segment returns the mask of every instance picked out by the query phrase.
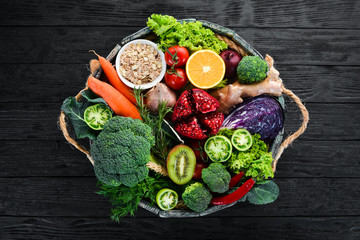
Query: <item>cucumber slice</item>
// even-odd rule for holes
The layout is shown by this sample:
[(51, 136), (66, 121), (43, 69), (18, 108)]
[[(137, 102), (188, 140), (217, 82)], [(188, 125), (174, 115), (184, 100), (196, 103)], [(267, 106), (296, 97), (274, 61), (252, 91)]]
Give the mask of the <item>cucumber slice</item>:
[(163, 210), (167, 211), (172, 209), (177, 205), (178, 201), (178, 195), (174, 190), (165, 188), (163, 189), (162, 189), (158, 192), (156, 197), (156, 201), (159, 207)]
[(86, 108), (86, 109), (84, 113), (84, 120), (89, 127), (95, 130), (102, 130), (106, 122), (112, 117), (112, 113), (108, 107), (106, 105), (102, 104), (96, 104)]
[(235, 131), (231, 139), (231, 141), (233, 145), (237, 150), (241, 151), (245, 151), (249, 149), (252, 145), (253, 141), (252, 135), (245, 129), (239, 129)]
[(227, 161), (230, 157), (232, 152), (232, 145), (230, 141), (227, 137), (223, 136), (214, 136), (209, 138), (206, 142), (204, 146), (204, 149), (210, 159), (215, 162), (223, 162)]

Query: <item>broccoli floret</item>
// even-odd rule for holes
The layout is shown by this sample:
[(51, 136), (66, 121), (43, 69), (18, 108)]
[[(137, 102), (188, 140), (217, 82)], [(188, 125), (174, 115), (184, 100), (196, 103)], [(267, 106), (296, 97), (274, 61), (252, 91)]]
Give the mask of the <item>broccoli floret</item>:
[(95, 174), (100, 181), (111, 186), (118, 186), (123, 184), (129, 187), (135, 186), (139, 182), (145, 179), (149, 173), (146, 165), (150, 160), (150, 150), (154, 143), (154, 137), (152, 136), (150, 127), (140, 121), (134, 120), (130, 118), (118, 117), (112, 117), (105, 125), (103, 130), (91, 146), (90, 153), (94, 161), (94, 168)]
[(121, 132), (125, 130), (130, 130), (134, 135), (143, 137), (148, 140), (151, 145), (151, 146), (155, 145), (155, 139), (153, 135), (152, 136), (152, 131), (150, 127), (142, 122), (142, 121), (138, 119), (133, 119), (128, 117), (124, 117), (118, 116), (112, 118), (110, 123), (106, 124), (105, 125), (102, 131), (102, 132), (107, 133), (114, 133)]
[(252, 83), (259, 82), (265, 79), (267, 75), (267, 73), (269, 69), (267, 63), (258, 56), (245, 56), (239, 63), (237, 69), (237, 74), (239, 78), (239, 82), (242, 83)]
[(196, 212), (201, 212), (205, 210), (208, 206), (212, 198), (212, 196), (210, 192), (206, 189), (202, 183), (198, 182), (195, 183), (190, 185), (186, 187), (186, 188), (182, 195), (182, 198), (187, 206), (192, 210)]
[(203, 169), (202, 172), (202, 178), (212, 192), (222, 193), (226, 192), (229, 188), (229, 183), (231, 179), (231, 174), (227, 171), (225, 166), (220, 163), (213, 163), (208, 166), (208, 167)]

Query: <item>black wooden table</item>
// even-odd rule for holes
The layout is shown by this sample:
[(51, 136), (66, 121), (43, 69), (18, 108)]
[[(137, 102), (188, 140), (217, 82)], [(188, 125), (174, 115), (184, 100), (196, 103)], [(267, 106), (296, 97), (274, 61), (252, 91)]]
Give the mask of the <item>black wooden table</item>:
[[(360, 239), (360, 14), (360, 2), (355, 0), (333, 1), (210, 1), (195, 0), (177, 1), (111, 1), (89, 0), (70, 1), (13, 0), (0, 2), (0, 49), (1, 57), (0, 74), (1, 78), (0, 97), (0, 239), (156, 239), (171, 238), (184, 239), (190, 238), (223, 239)], [(106, 199), (96, 194), (97, 188), (92, 166), (84, 155), (74, 149), (66, 142), (57, 126), (57, 119), (62, 101), (68, 96), (74, 96), (84, 85), (89, 72), (86, 63), (95, 56), (87, 51), (93, 49), (104, 56), (124, 37), (145, 26), (148, 16), (154, 12), (172, 15), (178, 18), (193, 18), (211, 21), (233, 29), (263, 54), (267, 53), (273, 56), (286, 86), (301, 97), (309, 111), (311, 120), (307, 131), (286, 150), (279, 162), (275, 180), (279, 186), (281, 194), (275, 203), (262, 206), (242, 204), (202, 218), (182, 219), (162, 219), (140, 208), (135, 217), (123, 218), (119, 224), (111, 222), (108, 217), (110, 206)], [(300, 125), (300, 115), (295, 105), (287, 100), (286, 133), (294, 132)]]

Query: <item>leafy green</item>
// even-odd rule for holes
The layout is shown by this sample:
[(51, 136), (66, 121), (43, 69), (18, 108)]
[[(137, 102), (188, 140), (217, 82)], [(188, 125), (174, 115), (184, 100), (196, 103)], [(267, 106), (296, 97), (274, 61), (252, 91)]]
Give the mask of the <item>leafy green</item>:
[(85, 138), (87, 137), (92, 140), (96, 139), (98, 132), (90, 128), (86, 123), (83, 118), (84, 113), (85, 109), (91, 105), (91, 103), (87, 102), (77, 102), (75, 98), (76, 97), (69, 97), (64, 100), (61, 109), (69, 119), (74, 129), (77, 138)]
[[(100, 97), (94, 93), (91, 89), (87, 89), (87, 90), (81, 92), (81, 94), (88, 102), (95, 103), (101, 103), (106, 105), (107, 107), (108, 105), (103, 98)], [(110, 110), (112, 109), (110, 108), (109, 108)]]
[(277, 198), (279, 194), (279, 188), (275, 182), (268, 180), (266, 181), (257, 182), (253, 188), (243, 197), (240, 201), (244, 202), (247, 201), (252, 204), (259, 205), (267, 204), (275, 201)]
[(250, 165), (245, 174), (245, 176), (250, 177), (257, 177), (258, 180), (265, 176), (266, 180), (269, 177), (273, 178), (274, 176), (272, 168), (272, 163), (273, 159), (271, 155), (271, 153), (267, 153), (262, 155), (261, 156), (258, 160), (253, 161)]
[(108, 197), (112, 205), (111, 215), (111, 219), (119, 223), (120, 218), (129, 215), (133, 216), (137, 209), (137, 207), (140, 201), (145, 198), (152, 204), (156, 204), (156, 195), (160, 189), (166, 188), (175, 189), (177, 193), (182, 192), (182, 187), (181, 189), (173, 183), (167, 178), (165, 178), (158, 174), (154, 174), (154, 176), (149, 176), (144, 180), (138, 183), (133, 187), (128, 187), (124, 185), (117, 186), (117, 187), (104, 184), (100, 182), (98, 183), (101, 190), (97, 193)]
[[(271, 152), (268, 152), (268, 148), (265, 142), (260, 139), (262, 137), (258, 134), (253, 134), (253, 142), (252, 147), (245, 151), (239, 151), (234, 148), (230, 158), (226, 163), (227, 167), (232, 171), (236, 173), (243, 171), (245, 172), (245, 176), (255, 178), (258, 180), (264, 179), (262, 178), (268, 179), (269, 177), (273, 178), (274, 176), (271, 165), (273, 160)], [(236, 129), (231, 129), (223, 128), (216, 134), (225, 136), (231, 139), (232, 136)]]
[(220, 89), (228, 85), (228, 79), (223, 79), (219, 84), (212, 88), (211, 89), (211, 90), (215, 90)]
[(154, 31), (159, 38), (159, 48), (164, 52), (170, 47), (176, 45), (183, 46), (187, 48), (191, 51), (195, 51), (203, 49), (208, 49), (213, 50), (219, 54), (223, 50), (227, 49), (227, 45), (224, 41), (220, 40), (216, 37), (214, 32), (207, 28), (203, 27), (200, 21), (186, 23), (186, 22), (181, 23), (177, 21), (174, 17), (166, 15), (156, 14), (152, 14), (148, 19), (147, 26)]
[(173, 28), (180, 24), (177, 21), (174, 17), (166, 15), (156, 14), (152, 14), (151, 17), (148, 18), (147, 26), (151, 29), (158, 35), (164, 35), (172, 30), (172, 28)]

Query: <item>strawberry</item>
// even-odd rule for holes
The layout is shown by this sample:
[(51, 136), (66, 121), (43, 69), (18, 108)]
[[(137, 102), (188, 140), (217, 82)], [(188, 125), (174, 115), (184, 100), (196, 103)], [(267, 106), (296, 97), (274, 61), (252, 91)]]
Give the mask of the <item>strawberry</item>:
[(203, 114), (198, 117), (202, 125), (210, 130), (210, 133), (208, 134), (214, 135), (217, 133), (221, 126), (224, 120), (224, 116), (223, 113), (219, 112), (211, 112), (213, 113)]
[(202, 113), (207, 113), (216, 111), (220, 106), (219, 102), (213, 97), (206, 92), (200, 89), (193, 89), (192, 92), (192, 96), (195, 103), (196, 110), (201, 112)]
[(191, 94), (191, 90), (187, 90), (183, 92), (177, 101), (173, 111), (172, 120), (174, 122), (187, 118), (192, 115), (195, 111), (195, 110), (192, 103)]
[(177, 122), (174, 127), (177, 132), (183, 136), (195, 139), (204, 139), (208, 136), (205, 135), (198, 122), (198, 120), (195, 116), (190, 118), (187, 121)]

